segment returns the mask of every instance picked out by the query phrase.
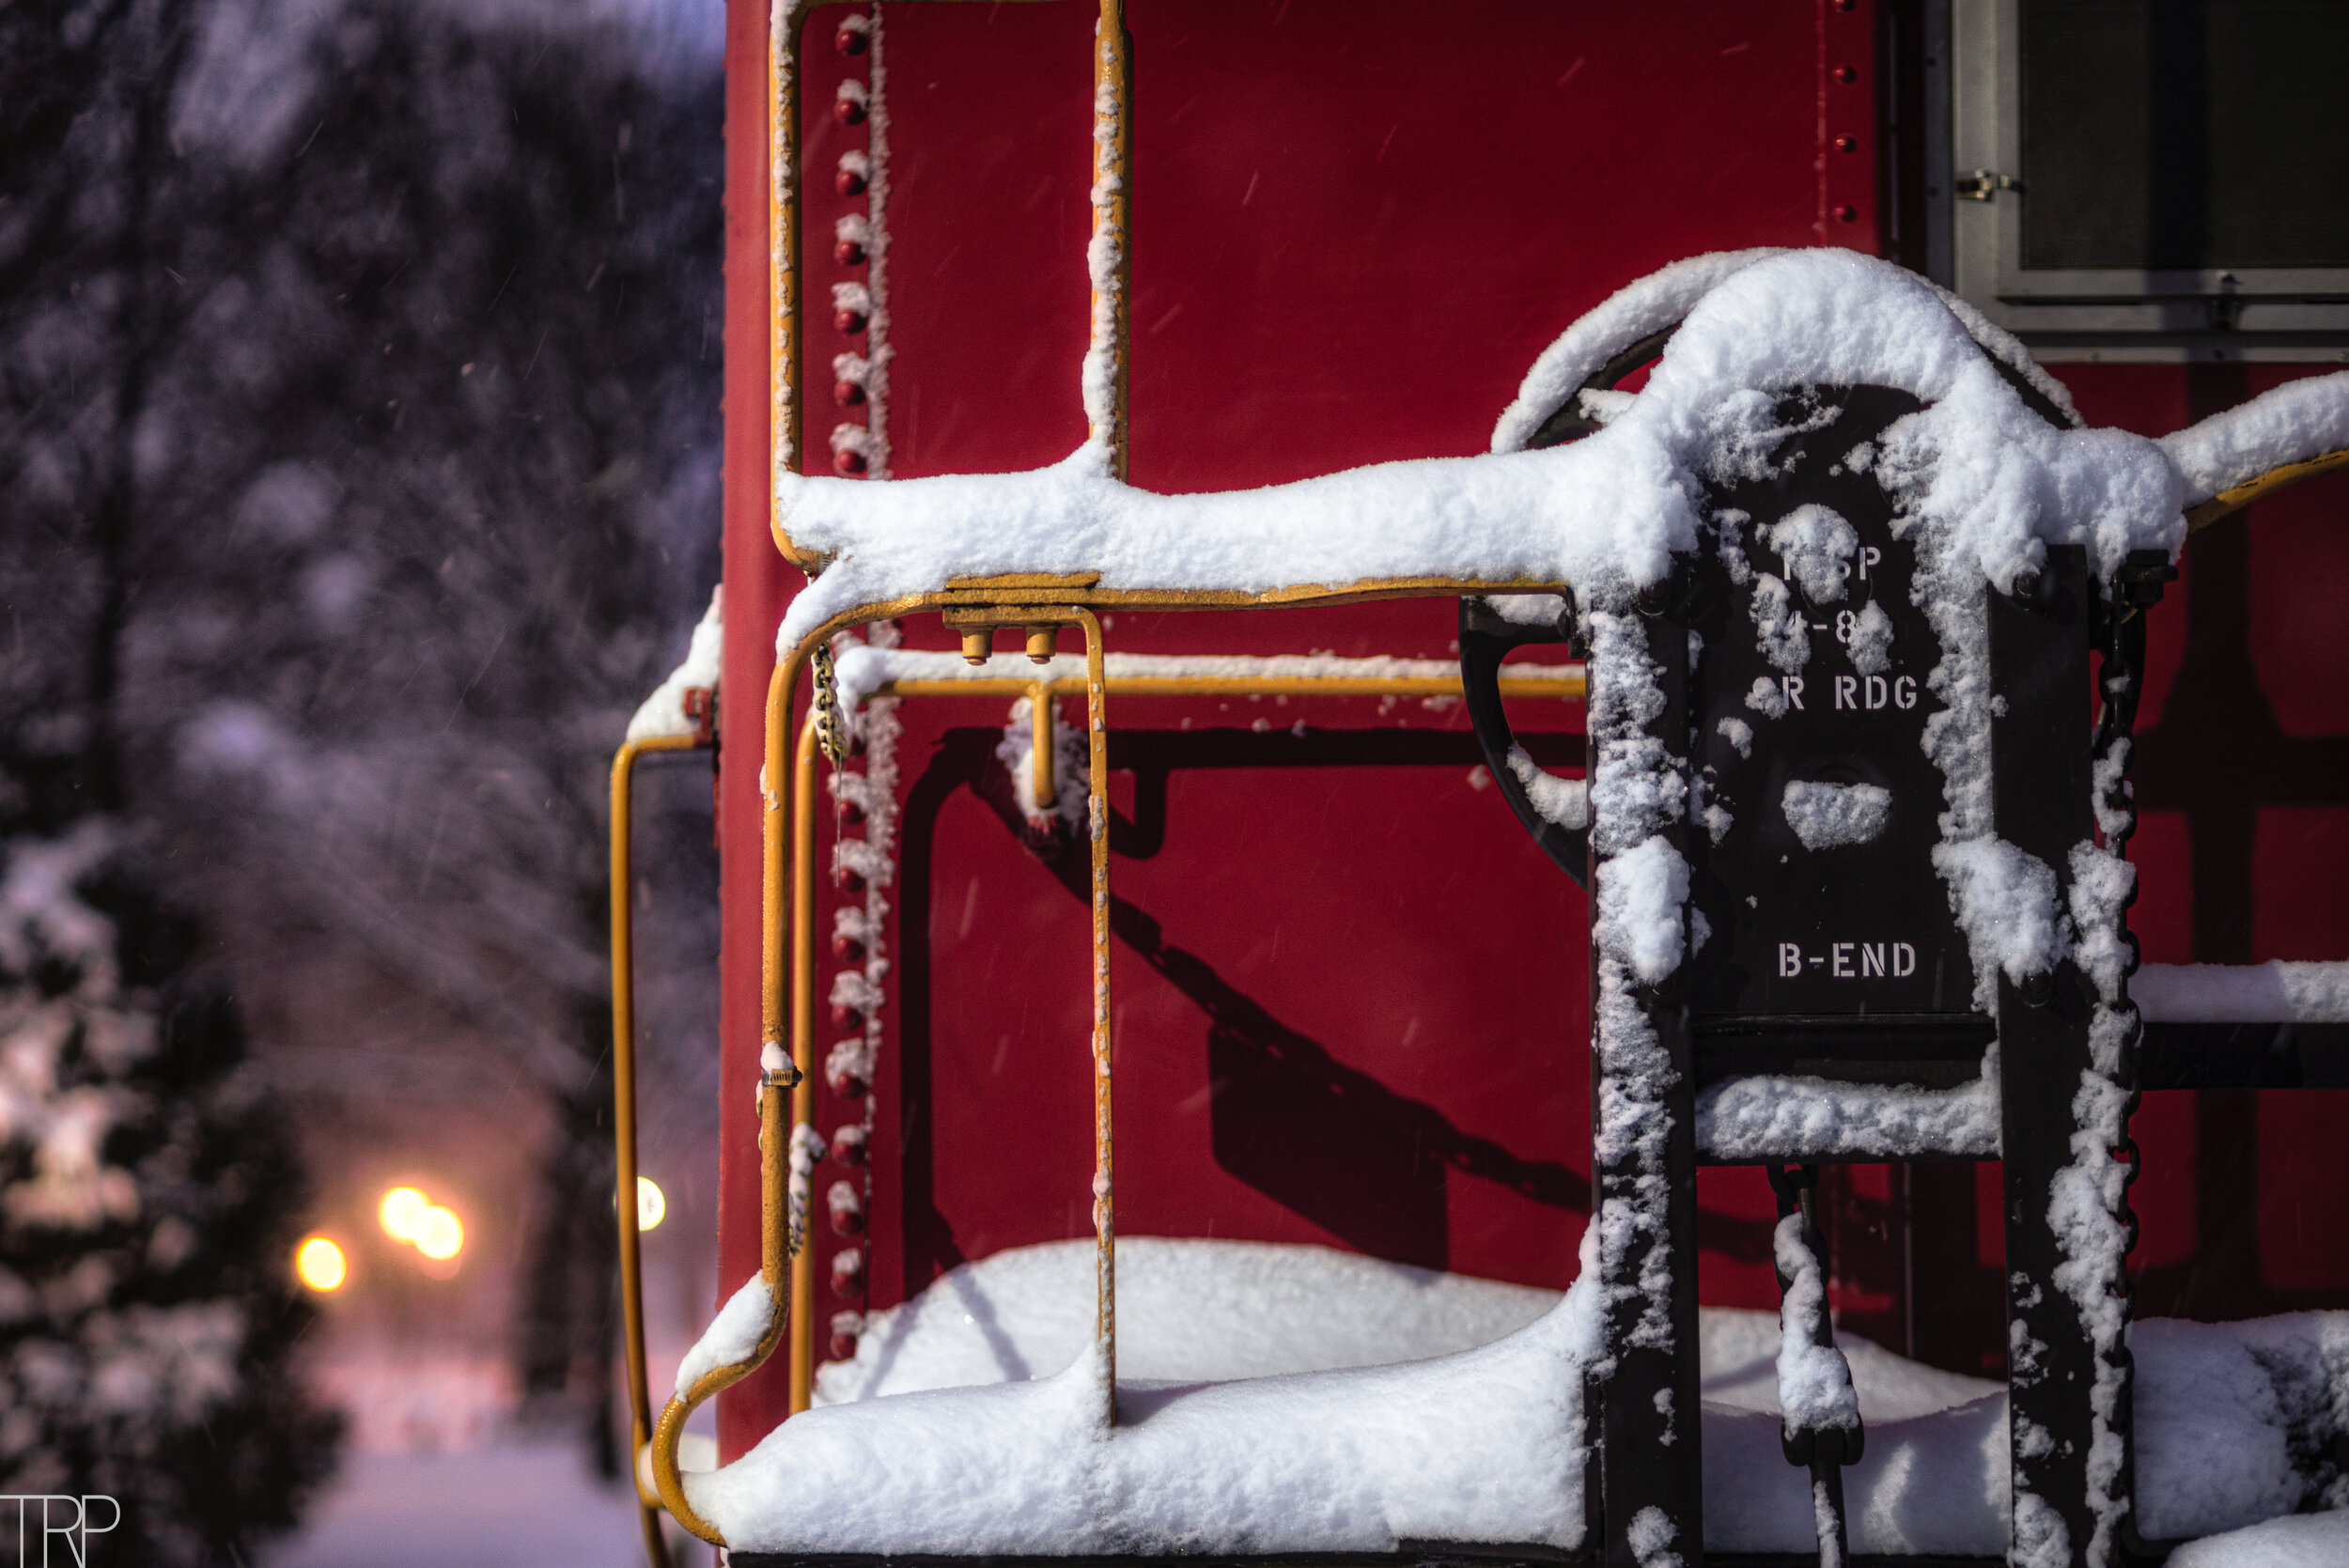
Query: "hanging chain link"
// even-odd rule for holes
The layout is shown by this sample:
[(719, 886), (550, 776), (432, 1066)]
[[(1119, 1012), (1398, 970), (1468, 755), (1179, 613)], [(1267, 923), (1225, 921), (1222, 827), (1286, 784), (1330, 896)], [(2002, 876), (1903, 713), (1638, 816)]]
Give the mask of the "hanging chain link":
[(847, 730), (838, 698), (832, 652), (828, 641), (817, 644), (812, 653), (810, 662), (815, 687), (816, 737), (819, 750), (837, 770), (848, 752)]

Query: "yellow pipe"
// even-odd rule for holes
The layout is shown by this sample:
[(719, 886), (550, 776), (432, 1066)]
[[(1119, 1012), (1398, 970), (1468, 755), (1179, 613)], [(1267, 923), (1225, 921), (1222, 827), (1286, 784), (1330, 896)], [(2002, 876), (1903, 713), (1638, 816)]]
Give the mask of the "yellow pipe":
[(1050, 681), (1030, 682), (1026, 692), (1030, 704), (1032, 790), (1039, 812), (1051, 813), (1057, 794), (1055, 779), (1054, 691)]
[(787, 1219), (788, 1145), (790, 1129), (783, 1095), (793, 1075), (768, 1070), (769, 1046), (782, 1055), (786, 1034), (783, 939), (788, 897), (786, 801), (791, 794), (784, 738), (789, 733), (796, 684), (817, 641), (862, 620), (849, 614), (827, 624), (776, 664), (768, 686), (759, 782), (762, 806), (760, 1112), (761, 1278), (770, 1296), (769, 1323), (746, 1358), (714, 1368), (666, 1405), (655, 1428), (650, 1452), (656, 1485), (664, 1505), (682, 1527), (701, 1539), (724, 1547), (723, 1533), (692, 1509), (685, 1495), (677, 1452), (686, 1421), (696, 1407), (761, 1366), (781, 1340), (789, 1322), (791, 1249)]
[[(1106, 449), (1112, 477), (1127, 478), (1128, 429), (1130, 161), (1130, 42), (1123, 20), (1124, 0), (1100, 0), (1094, 61), (1092, 227), (1088, 256), (1093, 284), (1089, 303), (1090, 341), (1083, 380), (1090, 383), (1097, 374), (1106, 384), (1085, 387), (1090, 438)], [(1105, 272), (1093, 270), (1105, 252), (1112, 265)]]
[[(1086, 643), (1089, 762), (1093, 1010), (1093, 1055), (1096, 1162), (1093, 1214), (1097, 1234), (1097, 1341), (1104, 1377), (1105, 1422), (1113, 1425), (1116, 1419), (1116, 1377), (1114, 1285), (1114, 1212), (1112, 1176), (1112, 1082), (1111, 973), (1111, 903), (1109, 875), (1110, 812), (1108, 795), (1105, 655), (1100, 622), (1091, 612), (1079, 607), (1073, 611), (1084, 629)], [(1112, 0), (1104, 0), (1105, 28)]]
[(772, 1072), (765, 1063), (784, 1052), (787, 1028), (784, 943), (788, 899), (798, 881), (786, 876), (792, 869), (786, 805), (794, 792), (785, 737), (789, 735), (797, 683), (817, 644), (841, 629), (878, 616), (837, 616), (798, 645), (773, 668), (767, 694), (760, 775), (762, 880), (761, 885), (760, 1106), (761, 1277), (770, 1300), (767, 1327), (745, 1358), (716, 1367), (666, 1405), (654, 1431), (650, 1463), (661, 1500), (683, 1529), (718, 1546), (726, 1545), (721, 1532), (693, 1510), (686, 1498), (677, 1452), (686, 1421), (697, 1406), (763, 1365), (793, 1320), (792, 1298), (798, 1295), (787, 1211), (789, 1126), (783, 1092), (796, 1081), (792, 1119), (805, 1114), (810, 1094), (804, 1059), (795, 1050), (787, 1059), (793, 1071)]
[(2309, 460), (2281, 466), (2239, 486), (2227, 489), (2186, 511), (2190, 533), (2197, 532), (2274, 492), (2349, 465), (2349, 448), (2325, 454)]
[[(793, 1128), (813, 1124), (816, 858), (813, 847), (816, 823), (816, 766), (820, 713), (812, 708), (801, 730), (794, 759), (792, 817), (797, 849), (791, 858), (793, 902), (791, 912), (791, 1055), (798, 1077), (793, 1092)], [(795, 1415), (808, 1408), (812, 1396), (814, 1279), (812, 1251), (803, 1230), (794, 1241), (790, 1278), (790, 1318), (793, 1326), (788, 1364), (787, 1415)], [(803, 1225), (813, 1223), (814, 1203), (812, 1188)]]
[(646, 1496), (634, 1461), (650, 1437), (651, 1419), (643, 1317), (641, 1245), (635, 1192), (638, 1173), (635, 1089), (632, 944), (632, 776), (636, 761), (645, 753), (706, 750), (706, 743), (693, 736), (665, 736), (626, 741), (615, 755), (612, 770), (610, 840), (610, 921), (616, 1183), (614, 1195), (623, 1289), (624, 1339), (631, 1418), (630, 1473), (637, 1491), (640, 1524), (652, 1568), (669, 1568), (658, 1517), (659, 1498)]
[[(1461, 690), (1457, 679), (1434, 676), (1108, 676), (1104, 682), (1107, 694), (1122, 696), (1459, 697)], [(978, 677), (966, 679), (909, 678), (886, 681), (872, 691), (873, 697), (926, 698), (1031, 696), (1040, 690), (1050, 698), (1085, 692), (1088, 683), (1077, 676), (1040, 681), (1013, 677)], [(1561, 666), (1573, 673), (1553, 678), (1501, 675), (1499, 688), (1504, 696), (1581, 701), (1586, 691), (1580, 666)]]
[(816, 555), (794, 545), (784, 526), (779, 500), (787, 479), (797, 475), (801, 430), (799, 320), (800, 264), (798, 138), (799, 92), (793, 32), (800, 18), (812, 8), (804, 0), (770, 0), (768, 53), (769, 271), (770, 326), (770, 531), (781, 552), (811, 576), (820, 564)]

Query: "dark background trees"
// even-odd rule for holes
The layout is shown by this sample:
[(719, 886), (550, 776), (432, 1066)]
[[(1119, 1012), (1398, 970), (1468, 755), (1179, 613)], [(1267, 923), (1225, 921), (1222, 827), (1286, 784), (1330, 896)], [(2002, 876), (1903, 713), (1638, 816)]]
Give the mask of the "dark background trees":
[[(700, 22), (677, 14), (257, 0), (108, 0), (0, 7), (0, 829), (15, 855), (94, 822), (143, 856), (153, 894), (203, 918), (179, 966), (250, 1026), (272, 1126), (293, 1115), (313, 1167), (441, 1117), (487, 1114), (530, 1142), (531, 1190), (483, 1195), (509, 1216), (512, 1345), (531, 1405), (607, 1430), (613, 1320), (603, 856), (605, 768), (628, 712), (675, 660), (716, 575), (719, 76)], [(708, 826), (655, 823), (651, 848), (691, 866)], [(275, 1209), (239, 1223), (274, 1234), (305, 1211), (291, 1181), (271, 1181)], [(687, 1138), (704, 1114), (689, 1072), (667, 1118)], [(689, 954), (715, 938), (692, 925), (668, 933)], [(282, 1257), (269, 1281), (223, 1290), (285, 1294)], [(684, 1008), (676, 1054), (702, 1021)]]

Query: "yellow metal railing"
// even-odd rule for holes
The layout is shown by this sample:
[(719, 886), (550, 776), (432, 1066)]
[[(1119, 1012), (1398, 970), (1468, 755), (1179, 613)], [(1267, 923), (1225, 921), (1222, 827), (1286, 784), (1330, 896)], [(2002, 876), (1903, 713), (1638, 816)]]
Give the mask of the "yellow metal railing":
[[(1457, 678), (1430, 675), (1110, 675), (1098, 660), (1099, 631), (1088, 626), (1088, 675), (1038, 679), (991, 676), (885, 680), (869, 694), (880, 698), (1028, 698), (1037, 730), (1037, 799), (1052, 799), (1052, 699), (1086, 692), (1096, 820), (1107, 822), (1106, 697), (1206, 697), (1440, 698), (1459, 695)], [(626, 891), (630, 885), (630, 783), (636, 760), (646, 752), (687, 750), (702, 743), (686, 737), (626, 744), (614, 760), (612, 836), (615, 1128), (622, 1195), (621, 1260), (634, 1453), (644, 1453), (647, 1430), (669, 1436), (667, 1462), (675, 1478), (675, 1439), (692, 1408), (750, 1370), (775, 1347), (771, 1337), (755, 1358), (706, 1391), (699, 1384), (654, 1422), (651, 1418), (642, 1317), (642, 1266), (631, 1206), (635, 1170), (632, 931)], [(786, 776), (770, 744), (767, 778), (789, 777), (788, 907), (769, 912), (770, 926), (788, 929), (787, 990), (782, 999), (762, 999), (770, 1025), (783, 1013), (795, 1070), (793, 1122), (807, 1121), (812, 1112), (813, 1031), (815, 1018), (817, 715), (801, 721)], [(776, 1323), (788, 1337), (789, 1408), (794, 1414), (809, 1406), (814, 1361), (814, 1271), (806, 1248), (790, 1249), (787, 1187), (787, 1126), (781, 1122), (779, 1087), (761, 1084), (762, 1256), (788, 1253), (788, 1311), (777, 1311)], [(1113, 1250), (1107, 974), (1108, 864), (1106, 831), (1093, 836), (1095, 914), (1097, 1236), (1101, 1263), (1096, 1304), (1105, 1349), (1113, 1346)], [(1585, 693), (1578, 668), (1501, 678), (1502, 695), (1579, 702)], [(1048, 610), (1025, 605), (992, 615), (955, 617), (988, 635), (999, 626), (1031, 627), (1055, 619)], [(645, 1502), (648, 1544), (657, 1537), (651, 1504), (676, 1509), (683, 1501), (681, 1479), (661, 1484), (661, 1443), (651, 1448), (656, 1492)], [(688, 1510), (679, 1520), (706, 1539), (711, 1528)], [(787, 950), (771, 939), (765, 949), (769, 973)], [(770, 794), (766, 815), (770, 824), (782, 815), (782, 804)], [(770, 712), (770, 737), (790, 733)], [(770, 865), (767, 888), (786, 885)], [(1085, 624), (1094, 618), (1079, 609), (1067, 618)]]
[[(637, 1162), (632, 939), (632, 791), (635, 765), (645, 754), (708, 750), (711, 740), (698, 734), (630, 739), (617, 751), (612, 769), (610, 840), (610, 924), (616, 1173), (614, 1198), (622, 1277), (626, 1372), (631, 1414), (630, 1464), (649, 1439), (651, 1421), (643, 1320), (641, 1239), (637, 1218)], [(639, 1520), (652, 1563), (665, 1566), (656, 1497), (647, 1496), (637, 1481)]]

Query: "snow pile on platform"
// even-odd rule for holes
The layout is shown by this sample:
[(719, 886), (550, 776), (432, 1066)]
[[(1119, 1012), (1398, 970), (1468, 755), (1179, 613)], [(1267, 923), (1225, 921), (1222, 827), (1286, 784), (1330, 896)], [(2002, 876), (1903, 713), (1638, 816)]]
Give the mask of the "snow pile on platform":
[[(785, 1423), (733, 1467), (685, 1479), (691, 1501), (739, 1550), (1076, 1555), (1112, 1552), (1392, 1551), (1404, 1540), (1494, 1541), (1571, 1547), (1581, 1540), (1580, 1371), (1597, 1353), (1600, 1336), (1591, 1291), (1578, 1288), (1532, 1323), (1490, 1344), (1429, 1360), (1212, 1384), (1119, 1379), (1119, 1424), (1103, 1424), (1101, 1368), (1081, 1338), (1075, 1363), (1034, 1380), (911, 1393), (820, 1407)], [(1143, 1270), (1119, 1301), (1143, 1323), (1171, 1320), (1187, 1300), (1217, 1300), (1240, 1312), (1217, 1321), (1251, 1355), (1248, 1318), (1282, 1315), (1319, 1322), (1369, 1315), (1356, 1293), (1341, 1290), (1308, 1310), (1295, 1293), (1317, 1278), (1313, 1267), (1284, 1270), (1261, 1247), (1162, 1242), (1175, 1266)], [(1476, 1312), (1474, 1291), (1435, 1286), (1428, 1326), (1455, 1339)], [(1152, 1278), (1175, 1299), (1148, 1304)], [(1088, 1309), (1092, 1292), (1079, 1283), (1070, 1293)], [(1147, 1365), (1146, 1329), (1132, 1357)]]
[(2349, 1508), (2349, 1479), (2326, 1463), (2327, 1452), (2349, 1435), (2349, 1312), (2301, 1312), (2224, 1325), (2153, 1319), (2135, 1325), (2130, 1341), (2136, 1362), (2137, 1491), (2139, 1532), (2148, 1539), (2174, 1539), (2243, 1527), (2312, 1503)]
[[(1485, 1345), (1532, 1323), (1557, 1304), (1559, 1292), (1410, 1267), (1319, 1247), (1125, 1236), (1116, 1245), (1120, 1380), (1219, 1381), (1422, 1359)], [(1071, 1365), (1092, 1337), (1095, 1244), (1085, 1240), (1017, 1249), (955, 1268), (910, 1302), (867, 1315), (853, 1360), (826, 1363), (817, 1373), (814, 1400), (825, 1405), (941, 1388), (1030, 1379)]]
[[(1113, 1431), (1098, 1422), (1098, 1377), (1090, 1357), (1092, 1243), (1022, 1249), (956, 1269), (904, 1306), (870, 1316), (855, 1360), (820, 1369), (816, 1409), (785, 1424), (733, 1467), (686, 1479), (692, 1499), (739, 1550), (1034, 1553), (1392, 1550), (1403, 1540), (1572, 1546), (1581, 1539), (1581, 1376), (1600, 1346), (1589, 1297), (1440, 1274), (1313, 1248), (1132, 1237), (1119, 1244), (1120, 1416)], [(2140, 1526), (2155, 1538), (2229, 1530), (2316, 1500), (2322, 1452), (2349, 1407), (2349, 1314), (2312, 1313), (2222, 1327), (2152, 1321), (2136, 1328)], [(1849, 1334), (1840, 1335), (1869, 1432), (1867, 1460), (1845, 1474), (1855, 1551), (1999, 1556), (2005, 1550), (2008, 1436), (2001, 1386), (1921, 1366)], [(1807, 1479), (1780, 1453), (1775, 1314), (1710, 1309), (1702, 1313), (1706, 1545), (1713, 1550), (1815, 1550)], [(2203, 1568), (2275, 1559), (2202, 1555)]]
[(2334, 1513), (2279, 1517), (2258, 1525), (2188, 1543), (2170, 1556), (2166, 1568), (2340, 1568), (2349, 1561), (2349, 1514)]

